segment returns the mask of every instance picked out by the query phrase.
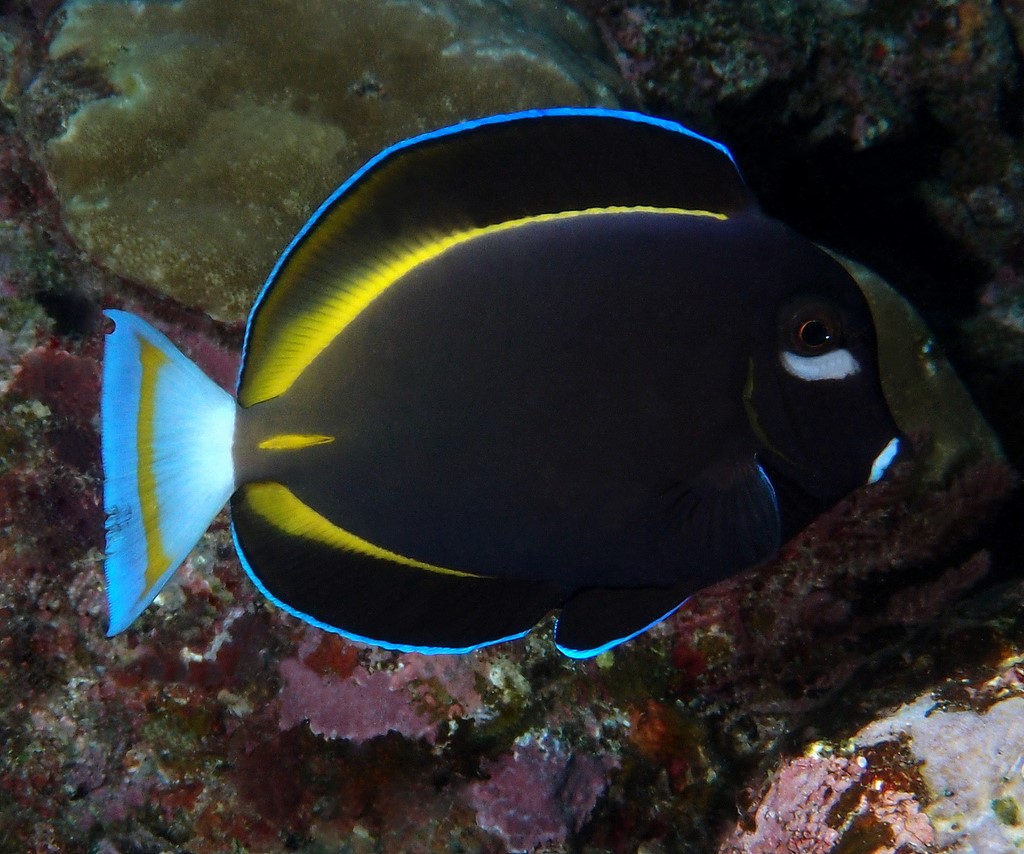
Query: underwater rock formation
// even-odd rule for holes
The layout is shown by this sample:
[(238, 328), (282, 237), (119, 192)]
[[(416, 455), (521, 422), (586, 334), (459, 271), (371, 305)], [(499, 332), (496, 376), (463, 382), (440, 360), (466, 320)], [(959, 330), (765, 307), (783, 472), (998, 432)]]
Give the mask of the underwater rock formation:
[[(903, 2), (772, 0), (661, 3), (636, 0), (574, 0), (597, 23), (623, 71), (649, 109), (688, 117), (709, 134), (728, 141), (763, 205), (775, 215), (820, 242), (856, 257), (896, 282), (935, 327), (959, 325), (974, 312), (976, 295), (985, 290), (989, 309), (977, 324), (978, 334), (960, 348), (945, 333), (943, 343), (980, 382), (971, 390), (1009, 425), (1002, 442), (1024, 448), (1024, 419), (1006, 404), (1021, 384), (1018, 354), (1024, 351), (1020, 309), (1024, 269), (1022, 161), (1024, 6), (1019, 0), (907, 0)], [(983, 348), (994, 357), (977, 362), (973, 355)]]
[[(976, 122), (996, 122), (997, 116), (972, 114), (979, 102), (996, 102), (1013, 59), (1011, 43), (1016, 33), (1007, 23), (1018, 14), (988, 0), (967, 0), (953, 4), (937, 0), (918, 0), (889, 4), (857, 0), (790, 0), (736, 4), (725, 0), (671, 4), (606, 0), (578, 0), (598, 22), (614, 50), (624, 76), (634, 82), (647, 102), (663, 104), (680, 114), (709, 115), (725, 112), (725, 107), (767, 96), (779, 109), (778, 124), (800, 123), (812, 141), (843, 137), (862, 150), (905, 132), (916, 121), (915, 109), (927, 108), (944, 128), (959, 129)], [(774, 99), (766, 90), (777, 84), (786, 84), (785, 96)]]
[(607, 785), (607, 767), (616, 764), (609, 756), (603, 760), (584, 754), (570, 754), (554, 739), (549, 737), (538, 740), (529, 733), (518, 741), (512, 752), (484, 766), (489, 779), (469, 784), (469, 799), (477, 814), (477, 823), (483, 828), (497, 833), (513, 851), (532, 851), (545, 846), (564, 843), (570, 834), (581, 829)]
[(417, 3), (388, 0), (229, 2), (220, 0), (138, 3), (85, 0), (72, 4), (50, 47), (54, 76), (70, 64), (102, 77), (108, 89), (103, 98), (91, 92), (45, 149), (48, 169), (61, 201), (64, 223), (76, 240), (105, 267), (227, 321), (244, 318), (274, 260), (306, 218), (334, 188), (381, 148), (402, 138), (462, 120), (510, 110), (555, 105), (616, 105), (621, 84), (612, 68), (599, 59), (600, 45), (584, 21), (554, 0), (509, 4), (494, 0), (433, 0)]
[(1002, 450), (998, 439), (979, 411), (926, 324), (910, 303), (878, 275), (864, 266), (836, 255), (855, 278), (868, 301), (879, 336), (879, 360), (882, 385), (889, 406), (902, 431), (916, 438), (917, 470), (921, 477), (941, 482), (973, 462), (1002, 458)]
[(804, 854), (829, 854), (842, 846), (869, 845), (865, 850), (877, 854), (890, 854), (927, 851), (934, 842), (935, 833), (916, 799), (913, 785), (896, 785), (878, 776), (871, 764), (878, 758), (868, 750), (849, 757), (813, 755), (797, 758), (778, 771), (752, 819), (753, 829), (739, 829), (719, 850), (719, 854), (770, 854), (794, 849)]
[(483, 703), (470, 672), (459, 666), (457, 657), (439, 656), (417, 659), (414, 667), (399, 659), (393, 667), (368, 669), (359, 663), (358, 647), (337, 636), (310, 628), (295, 657), (281, 661), (280, 672), (282, 677), (280, 726), (282, 730), (307, 722), (312, 732), (330, 739), (343, 738), (359, 743), (393, 732), (412, 738), (435, 743), (439, 723), (463, 717), (475, 718), (483, 712)]
[(864, 745), (905, 744), (910, 762), (918, 768), (924, 791), (919, 801), (935, 832), (933, 841), (938, 847), (965, 846), (978, 850), (1019, 850), (1024, 844), (1024, 824), (1020, 818), (1024, 803), (1024, 700), (1019, 657), (1015, 656), (1004, 672), (989, 681), (999, 682), (1003, 698), (988, 704), (977, 703), (975, 708), (960, 709), (929, 694), (864, 729), (856, 736), (855, 743)]
[[(520, 847), (552, 852), (690, 854), (722, 850), (784, 852), (798, 831), (802, 851), (908, 854), (940, 846), (1000, 850), (1019, 844), (1024, 804), (1020, 773), (1024, 587), (1019, 492), (1004, 506), (1017, 481), (1006, 462), (985, 457), (991, 435), (977, 434), (961, 397), (909, 405), (918, 415), (950, 409), (968, 416), (948, 437), (940, 477), (916, 480), (911, 470), (857, 492), (786, 546), (776, 561), (701, 592), (666, 623), (616, 650), (584, 663), (564, 659), (550, 644), (550, 620), (523, 639), (464, 656), (434, 659), (373, 649), (315, 631), (267, 603), (240, 569), (222, 516), (153, 608), (117, 639), (105, 638), (96, 385), (103, 341), (99, 308), (116, 304), (152, 320), (224, 386), (233, 384), (241, 342), (239, 331), (91, 264), (64, 231), (38, 155), (84, 91), (114, 94), (76, 59), (48, 60), (46, 22), (55, 0), (14, 0), (18, 18), (0, 18), (0, 602), (0, 851), (135, 852), (476, 852), (498, 854)], [(999, 261), (989, 284), (961, 280), (959, 267), (946, 272), (930, 304), (971, 319), (967, 335), (937, 327), (987, 414), (1000, 414), (1000, 441), (1014, 466), (1024, 461), (1020, 402), (1024, 393), (1024, 289), (1019, 252), (1012, 240), (985, 257)], [(882, 4), (829, 0), (815, 26), (839, 33), (864, 16), (939, 9), (939, 3)], [(911, 327), (908, 371), (895, 373), (897, 387), (932, 364)], [(965, 21), (991, 21), (992, 5), (968, 1), (942, 5)], [(752, 36), (738, 26), (705, 49), (728, 57)], [(659, 4), (658, 8), (714, 18), (725, 2)], [(965, 30), (926, 30), (948, 56)], [(782, 125), (763, 109), (749, 125), (770, 135)], [(860, 248), (886, 254), (904, 245), (902, 229), (884, 243)], [(787, 93), (785, 70), (766, 49), (766, 66)], [(743, 15), (795, 4), (743, 3)], [(980, 194), (973, 205), (999, 213), (998, 199)], [(949, 71), (968, 76), (984, 50)], [(960, 193), (936, 171), (937, 191)], [(956, 288), (970, 293), (966, 308), (949, 295)], [(766, 143), (763, 163), (786, 153)], [(1000, 7), (1019, 18), (1021, 3), (1009, 0)], [(742, 91), (743, 79), (721, 82)]]
[[(948, 680), (884, 713), (849, 736), (810, 742), (801, 755), (784, 760), (774, 771), (721, 848), (720, 854), (781, 851), (787, 839), (801, 839), (801, 851), (869, 851), (875, 854), (924, 851), (1011, 851), (1024, 845), (1024, 774), (1024, 673), (1019, 644), (1004, 648), (990, 630), (1005, 617), (992, 610), (993, 600), (967, 605), (944, 628), (934, 627), (901, 652), (905, 660), (918, 662), (936, 642), (944, 646), (966, 632), (976, 634), (978, 646), (994, 657), (985, 667)], [(880, 686), (870, 677), (858, 689), (860, 701)], [(1006, 598), (1021, 603), (1021, 587)], [(891, 685), (896, 681), (891, 673), (880, 677)]]

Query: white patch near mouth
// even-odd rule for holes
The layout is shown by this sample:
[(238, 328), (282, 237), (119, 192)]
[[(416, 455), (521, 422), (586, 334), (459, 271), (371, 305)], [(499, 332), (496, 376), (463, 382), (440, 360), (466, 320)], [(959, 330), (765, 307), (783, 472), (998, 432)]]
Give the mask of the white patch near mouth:
[(870, 473), (868, 483), (874, 483), (882, 477), (899, 451), (900, 443), (898, 438), (894, 436), (886, 445), (873, 462)]
[(782, 364), (786, 371), (797, 378), (808, 381), (833, 380), (843, 379), (858, 373), (860, 369), (859, 363), (846, 348), (834, 350), (817, 356), (801, 356), (787, 350), (779, 354)]

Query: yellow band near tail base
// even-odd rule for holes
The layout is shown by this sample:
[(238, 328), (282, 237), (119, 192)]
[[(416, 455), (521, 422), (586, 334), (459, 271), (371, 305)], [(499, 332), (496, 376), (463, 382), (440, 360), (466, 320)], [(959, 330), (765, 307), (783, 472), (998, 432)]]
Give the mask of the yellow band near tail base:
[(330, 547), (367, 556), (434, 573), (467, 578), (479, 578), (483, 576), (451, 569), (414, 559), (380, 547), (334, 524), (303, 502), (286, 487), (274, 482), (248, 483), (244, 488), (247, 499), (254, 512), (283, 533), (316, 541)]
[(330, 443), (335, 440), (333, 436), (318, 434), (278, 434), (258, 442), (258, 448), (264, 450), (292, 450)]

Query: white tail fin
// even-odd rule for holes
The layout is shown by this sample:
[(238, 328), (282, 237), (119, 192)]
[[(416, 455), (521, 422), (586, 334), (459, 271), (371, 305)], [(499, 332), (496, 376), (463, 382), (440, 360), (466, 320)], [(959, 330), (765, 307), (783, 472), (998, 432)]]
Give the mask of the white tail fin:
[(101, 415), (105, 510), (107, 515), (105, 569), (110, 620), (108, 636), (124, 630), (158, 594), (234, 491), (232, 450), (236, 405), (233, 399), (150, 325), (130, 314), (112, 310), (104, 313), (116, 324), (105, 343)]

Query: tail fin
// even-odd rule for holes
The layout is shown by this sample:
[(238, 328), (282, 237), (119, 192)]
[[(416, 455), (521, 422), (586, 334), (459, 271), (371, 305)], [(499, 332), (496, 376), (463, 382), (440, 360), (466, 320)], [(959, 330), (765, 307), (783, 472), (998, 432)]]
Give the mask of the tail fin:
[(112, 310), (104, 313), (116, 324), (105, 343), (101, 413), (106, 523), (106, 575), (110, 622), (108, 637), (125, 629), (152, 602), (234, 491), (232, 447), (236, 407), (233, 398), (209, 379), (162, 334), (132, 314)]

